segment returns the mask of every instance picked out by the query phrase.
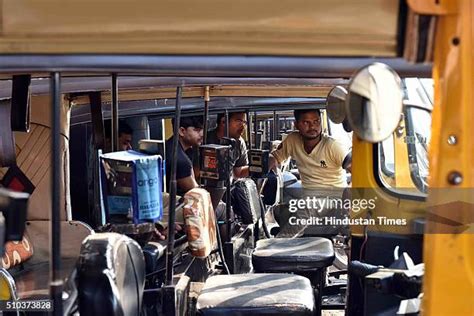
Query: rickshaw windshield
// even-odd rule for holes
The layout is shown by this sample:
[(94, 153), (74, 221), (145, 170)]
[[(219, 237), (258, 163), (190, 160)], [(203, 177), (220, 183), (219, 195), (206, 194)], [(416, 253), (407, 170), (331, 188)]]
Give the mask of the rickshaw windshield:
[[(404, 78), (405, 95), (404, 100), (405, 105), (404, 114), (404, 119), (400, 126), (405, 128), (405, 132), (402, 128), (398, 132), (403, 142), (406, 146), (408, 163), (407, 171), (412, 183), (411, 187), (423, 194), (427, 194), (429, 172), (428, 149), (431, 138), (431, 114), (433, 95), (433, 83), (432, 79)], [(397, 173), (399, 177), (402, 171), (397, 171), (396, 154), (400, 155), (400, 151), (405, 149), (396, 146), (396, 140), (393, 135), (383, 141), (379, 147), (379, 174), (383, 184), (388, 188), (401, 189), (407, 189), (406, 183), (400, 186), (401, 181), (397, 181)]]

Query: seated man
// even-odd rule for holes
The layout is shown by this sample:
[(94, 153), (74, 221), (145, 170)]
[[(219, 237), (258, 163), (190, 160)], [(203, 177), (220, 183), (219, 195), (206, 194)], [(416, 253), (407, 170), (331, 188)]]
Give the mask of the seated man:
[[(285, 202), (290, 204), (296, 202), (295, 197), (299, 200), (332, 198), (341, 199), (343, 191), (347, 184), (344, 174), (344, 169), (351, 170), (351, 153), (349, 148), (345, 148), (342, 144), (322, 132), (320, 111), (316, 109), (294, 110), (295, 124), (298, 131), (290, 133), (270, 156), (270, 169), (291, 157), (295, 160), (299, 171), (303, 190), (296, 196), (287, 198), (291, 199)], [(303, 226), (291, 224), (290, 217), (301, 218), (310, 218), (316, 216), (332, 216), (336, 210), (326, 206), (318, 209), (306, 208), (298, 209), (298, 212), (292, 213), (284, 208), (275, 213), (281, 226), (280, 235), (286, 237), (294, 237), (309, 231)]]
[[(197, 147), (202, 143), (203, 135), (203, 121), (202, 117), (197, 116), (195, 117), (187, 117), (181, 118), (178, 133), (178, 140), (176, 172), (177, 188), (177, 195), (182, 196), (188, 191), (199, 186), (194, 175), (192, 159), (192, 152), (193, 148)], [(165, 165), (167, 177), (167, 184), (168, 192), (170, 191), (171, 163), (173, 159), (172, 154), (174, 135), (165, 142)], [(156, 233), (158, 239), (165, 239), (167, 232), (165, 228), (168, 220), (164, 219)], [(180, 224), (184, 222), (182, 211), (176, 215), (175, 233), (183, 229)], [(169, 196), (167, 199), (164, 194), (164, 211), (166, 215), (168, 211)], [(173, 118), (172, 123), (174, 128), (175, 122)]]
[[(229, 166), (231, 182), (238, 178), (244, 178), (249, 176), (249, 167), (248, 152), (245, 141), (242, 136), (246, 125), (247, 124), (245, 112), (234, 112), (229, 114), (229, 137), (234, 139), (235, 143), (230, 153)], [(207, 142), (210, 144), (221, 144), (221, 140), (226, 134), (226, 119), (224, 113), (219, 113), (217, 117), (217, 127), (213, 130), (209, 131), (207, 135)], [(226, 217), (225, 210), (226, 204), (221, 202), (216, 211), (218, 219), (224, 220)], [(232, 188), (231, 199), (231, 206), (238, 202), (235, 198), (235, 188)], [(234, 215), (233, 209), (231, 209), (232, 233), (236, 228), (233, 221)], [(225, 195), (222, 201), (226, 200)], [(227, 235), (225, 231), (222, 235)]]
[(291, 132), (282, 143), (271, 153), (270, 160), (270, 168), (273, 169), (276, 165), (281, 163), (290, 157), (295, 160), (299, 171), (303, 188), (307, 189), (330, 188), (343, 188), (347, 186), (343, 169), (351, 170), (351, 153), (349, 148), (345, 148), (342, 144), (329, 136), (322, 133), (321, 121), (321, 117), (319, 109), (294, 110), (295, 121), (295, 125), (299, 132)]
[[(194, 175), (192, 159), (192, 151), (193, 147), (196, 148), (202, 143), (203, 137), (203, 119), (199, 115), (194, 117), (185, 117), (180, 120), (180, 125), (178, 131), (178, 145), (176, 171), (177, 189), (177, 195), (183, 195), (188, 191), (199, 186)], [(172, 148), (174, 136), (167, 140), (165, 145), (166, 151), (166, 164), (167, 186), (169, 189), (169, 184), (171, 172), (172, 152)]]
[[(118, 134), (119, 138), (117, 147), (119, 151), (131, 150), (132, 148), (131, 144), (133, 131), (131, 127), (124, 121), (120, 120), (119, 123)], [(112, 133), (111, 128), (111, 120), (107, 120), (104, 122), (105, 142), (105, 152), (109, 152), (112, 150), (111, 141), (112, 137), (111, 136)]]
[[(231, 179), (249, 177), (249, 165), (247, 149), (245, 141), (242, 137), (242, 135), (245, 130), (245, 125), (247, 124), (245, 112), (235, 112), (229, 114), (229, 137), (235, 139), (236, 143), (231, 153), (231, 158), (229, 162), (231, 171)], [(226, 136), (225, 117), (224, 113), (219, 113), (217, 117), (217, 125), (216, 129), (209, 131), (207, 135), (207, 143), (212, 144), (221, 144), (221, 139)]]

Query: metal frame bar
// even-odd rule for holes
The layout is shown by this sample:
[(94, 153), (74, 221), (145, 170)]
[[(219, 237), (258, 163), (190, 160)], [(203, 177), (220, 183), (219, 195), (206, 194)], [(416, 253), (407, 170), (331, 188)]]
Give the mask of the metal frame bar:
[(18, 55), (0, 55), (0, 67), (3, 73), (33, 73), (54, 71), (63, 72), (93, 73), (144, 74), (156, 74), (166, 76), (203, 76), (226, 77), (231, 76), (256, 77), (313, 78), (323, 78), (350, 77), (356, 70), (373, 62), (381, 62), (387, 64), (402, 76), (411, 76), (426, 77), (431, 76), (431, 65), (411, 64), (401, 58), (365, 58), (297, 57), (259, 56), (207, 56), (177, 55), (173, 56), (161, 55), (105, 55), (71, 54), (65, 55), (31, 54), (22, 54)]
[(111, 99), (111, 117), (112, 115), (111, 126), (112, 129), (111, 134), (111, 148), (113, 152), (118, 151), (118, 145), (119, 139), (118, 128), (119, 130), (118, 123), (118, 81), (117, 74), (113, 72), (112, 76)]
[[(323, 86), (348, 85), (349, 80), (340, 78), (271, 78), (263, 77), (257, 78), (235, 77), (178, 77), (156, 76), (127, 75), (125, 76), (120, 76), (120, 87), (123, 89), (147, 89), (150, 87), (175, 87), (179, 85), (190, 87), (216, 85), (224, 85), (259, 86), (263, 85), (272, 86), (282, 85), (285, 86)], [(78, 93), (110, 90), (110, 76), (104, 77), (103, 74), (95, 75), (77, 74), (77, 76), (71, 77), (62, 77), (61, 84), (61, 93)], [(30, 85), (31, 95), (49, 95), (49, 80), (45, 80), (44, 76), (39, 76), (42, 78), (33, 78)], [(0, 99), (11, 97), (12, 84), (11, 80), (7, 79), (0, 79)]]
[[(218, 97), (209, 102), (209, 114), (222, 112), (224, 105), (228, 105), (229, 111), (245, 111), (251, 107), (259, 111), (269, 111), (275, 108), (279, 111), (286, 111), (305, 107), (312, 105), (318, 108), (325, 108), (325, 100), (321, 98), (236, 98)], [(169, 99), (162, 99), (160, 100), (126, 101), (119, 102), (119, 116), (154, 115), (161, 116), (174, 115), (175, 111), (175, 107), (171, 104)], [(187, 113), (195, 115), (203, 111), (201, 98), (183, 98), (181, 107), (183, 115)], [(79, 106), (72, 109), (71, 120), (71, 126), (90, 122), (90, 113), (87, 106)], [(106, 119), (111, 117), (111, 112), (107, 108), (108, 104), (104, 103), (102, 108), (104, 108), (103, 115)], [(233, 100), (233, 104), (229, 104), (230, 100)]]
[(258, 125), (257, 111), (254, 111), (254, 135), (255, 149), (257, 149), (259, 148), (258, 145), (257, 137)]
[(249, 149), (252, 149), (251, 131), (252, 130), (251, 125), (250, 116), (250, 112), (247, 108), (246, 113), (246, 118), (248, 122), (246, 130), (246, 135), (249, 146), (248, 145)]
[(168, 230), (168, 240), (166, 252), (166, 285), (168, 286), (172, 285), (173, 279), (173, 270), (174, 242), (175, 220), (177, 185), (176, 177), (177, 157), (179, 142), (178, 136), (181, 114), (181, 107), (182, 87), (178, 85), (176, 93), (176, 115), (174, 129), (174, 135), (172, 153), (172, 158), (170, 172), (171, 179), (170, 180), (170, 198), (169, 207)]
[(51, 118), (52, 118), (52, 154), (51, 158), (52, 174), (52, 198), (51, 223), (51, 233), (50, 237), (51, 245), (50, 286), (50, 296), (53, 301), (54, 315), (62, 315), (62, 294), (63, 282), (60, 275), (61, 265), (61, 253), (60, 244), (61, 240), (60, 217), (60, 170), (62, 169), (61, 162), (60, 138), (61, 104), (60, 81), (61, 77), (59, 72), (51, 72), (51, 99), (53, 111)]
[(203, 130), (204, 128), (203, 135), (203, 144), (207, 144), (208, 121), (209, 113), (210, 92), (210, 87), (208, 86), (205, 87), (204, 104), (204, 122)]
[(273, 129), (272, 141), (276, 140), (278, 136), (278, 129), (279, 125), (278, 122), (278, 116), (276, 111), (273, 111)]
[(225, 137), (230, 137), (229, 134), (229, 113), (228, 109), (225, 109)]
[[(231, 198), (230, 193), (231, 195), (230, 189), (231, 183), (230, 176), (226, 181), (226, 227), (227, 231), (226, 238), (226, 242), (230, 242), (231, 240), (231, 229), (232, 225), (231, 218)], [(225, 135), (227, 138), (230, 137), (229, 132), (229, 112), (227, 108), (225, 111)], [(234, 173), (233, 172), (233, 170), (229, 170), (229, 164), (227, 164), (226, 167), (228, 174)], [(228, 152), (227, 157), (228, 155), (228, 159), (230, 159), (230, 152)]]

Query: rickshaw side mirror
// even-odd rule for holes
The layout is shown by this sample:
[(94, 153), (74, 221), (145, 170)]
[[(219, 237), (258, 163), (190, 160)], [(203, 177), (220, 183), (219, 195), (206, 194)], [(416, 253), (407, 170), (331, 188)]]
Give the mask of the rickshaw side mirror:
[(355, 134), (362, 140), (372, 143), (376, 143), (382, 141), (391, 135), (398, 125), (402, 113), (403, 101), (403, 91), (400, 78), (396, 72), (385, 64), (379, 63), (374, 63), (359, 70), (350, 81), (345, 102), (346, 113), (347, 119)]
[(326, 110), (329, 118), (333, 123), (338, 124), (342, 123), (346, 118), (346, 112), (345, 103), (347, 95), (347, 91), (344, 87), (340, 86), (336, 86), (331, 89), (326, 99)]

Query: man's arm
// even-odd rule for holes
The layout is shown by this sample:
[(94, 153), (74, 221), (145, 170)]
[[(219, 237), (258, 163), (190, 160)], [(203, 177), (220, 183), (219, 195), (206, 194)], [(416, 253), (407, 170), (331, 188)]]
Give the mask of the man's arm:
[(234, 167), (233, 169), (233, 173), (236, 178), (244, 178), (249, 176), (249, 166), (243, 166), (239, 167)]
[[(195, 178), (193, 168), (192, 161), (186, 155), (182, 150), (179, 150), (177, 155), (176, 174), (177, 187), (178, 191), (186, 192), (190, 190), (199, 186)], [(168, 154), (167, 159), (168, 166), (170, 162), (171, 157)], [(166, 171), (169, 172), (169, 170)]]
[(195, 179), (193, 175), (190, 176), (178, 179), (177, 180), (177, 187), (178, 187), (184, 192), (186, 192), (190, 190), (199, 186)]
[(277, 160), (273, 155), (274, 154), (270, 154), (269, 157), (269, 171), (272, 170), (276, 171), (276, 170), (279, 166), (279, 164)]
[(342, 164), (342, 168), (347, 170), (349, 172), (353, 171), (352, 170), (352, 152), (349, 152), (345, 157)]
[(239, 156), (235, 163), (234, 167), (233, 168), (233, 174), (235, 178), (244, 178), (249, 176), (249, 168), (248, 151), (245, 142), (241, 137), (238, 142), (239, 150), (238, 149), (239, 155)]
[(275, 170), (276, 172), (276, 168), (280, 166), (280, 161), (282, 163), (291, 157), (290, 143), (293, 142), (293, 135), (289, 135), (285, 140), (280, 143), (276, 149), (272, 151), (269, 157), (269, 170)]

